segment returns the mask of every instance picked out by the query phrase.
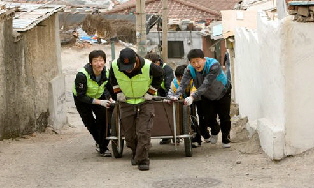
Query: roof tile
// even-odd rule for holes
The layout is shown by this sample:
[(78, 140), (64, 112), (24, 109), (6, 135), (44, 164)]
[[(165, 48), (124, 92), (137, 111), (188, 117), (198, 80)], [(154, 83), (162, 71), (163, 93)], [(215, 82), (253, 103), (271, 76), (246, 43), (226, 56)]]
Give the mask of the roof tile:
[[(221, 18), (220, 10), (233, 9), (234, 5), (240, 0), (196, 0), (198, 1), (192, 0), (168, 0), (168, 18), (173, 19), (171, 18), (189, 19), (194, 21), (209, 20), (207, 19), (214, 20), (220, 20)], [(162, 6), (162, 0), (146, 0), (145, 10), (147, 14), (161, 14)], [(135, 11), (136, 5), (136, 0), (131, 0), (122, 4), (107, 12), (107, 14), (118, 13), (125, 13), (126, 10), (131, 11)]]

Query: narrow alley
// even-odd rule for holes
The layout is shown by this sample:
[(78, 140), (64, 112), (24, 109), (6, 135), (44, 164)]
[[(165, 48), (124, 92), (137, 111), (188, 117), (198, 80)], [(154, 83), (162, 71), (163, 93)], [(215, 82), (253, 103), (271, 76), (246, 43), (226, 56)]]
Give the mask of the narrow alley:
[[(305, 153), (276, 162), (271, 160), (260, 148), (258, 141), (254, 135), (250, 140), (244, 140), (237, 124), (233, 124), (231, 136), (232, 140), (232, 147), (228, 149), (223, 148), (220, 141), (215, 145), (208, 143), (203, 143), (201, 147), (193, 149), (193, 157), (185, 157), (183, 143), (176, 147), (172, 144), (159, 146), (157, 138), (152, 140), (152, 148), (150, 152), (151, 166), (150, 171), (144, 172), (140, 171), (130, 163), (131, 153), (125, 146), (122, 158), (108, 158), (99, 156), (95, 150), (95, 144), (91, 136), (83, 126), (74, 106), (71, 94), (71, 88), (76, 70), (87, 62), (87, 54), (94, 49), (103, 49), (108, 55), (108, 61), (111, 60), (109, 45), (94, 45), (88, 48), (62, 48), (62, 70), (66, 77), (68, 116), (69, 125), (57, 132), (47, 128), (46, 133), (39, 133), (12, 140), (5, 140), (0, 142), (0, 162), (2, 170), (0, 172), (0, 188), (38, 187), (53, 188), (57, 187), (68, 188), (93, 187), (91, 188), (109, 187), (118, 188), (122, 187), (129, 188), (137, 187), (144, 188), (156, 187), (198, 188), (202, 187), (237, 188), (259, 187), (264, 188), (281, 188), (314, 187), (314, 162), (314, 150), (310, 150)], [(122, 46), (117, 46), (118, 50)]]

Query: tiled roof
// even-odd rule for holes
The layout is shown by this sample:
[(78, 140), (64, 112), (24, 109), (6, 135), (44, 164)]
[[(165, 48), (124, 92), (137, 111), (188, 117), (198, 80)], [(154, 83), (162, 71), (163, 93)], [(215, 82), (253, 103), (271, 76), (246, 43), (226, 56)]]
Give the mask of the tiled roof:
[[(209, 19), (212, 20), (220, 20), (221, 18), (220, 10), (233, 9), (234, 5), (239, 1), (237, 0), (168, 0), (168, 17), (171, 19), (189, 19), (194, 21), (205, 20)], [(162, 15), (162, 0), (146, 0), (145, 8), (146, 14), (157, 14)], [(127, 2), (122, 4), (107, 12), (107, 14), (118, 13), (124, 13), (127, 9), (127, 11), (131, 10), (135, 11), (136, 7), (136, 0), (130, 0)]]
[(236, 4), (241, 0), (183, 0), (186, 1), (196, 4), (201, 7), (205, 7), (216, 11), (227, 10), (232, 10), (234, 8), (235, 4)]

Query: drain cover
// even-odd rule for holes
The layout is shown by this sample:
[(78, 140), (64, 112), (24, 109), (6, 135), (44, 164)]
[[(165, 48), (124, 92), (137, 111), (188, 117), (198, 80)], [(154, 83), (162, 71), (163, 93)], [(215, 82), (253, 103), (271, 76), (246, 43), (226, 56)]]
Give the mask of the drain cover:
[(153, 183), (153, 187), (160, 188), (164, 187), (165, 188), (170, 188), (168, 187), (175, 188), (195, 188), (208, 187), (212, 187), (217, 185), (222, 182), (221, 181), (211, 178), (181, 178), (177, 179), (173, 179), (167, 180), (157, 181)]

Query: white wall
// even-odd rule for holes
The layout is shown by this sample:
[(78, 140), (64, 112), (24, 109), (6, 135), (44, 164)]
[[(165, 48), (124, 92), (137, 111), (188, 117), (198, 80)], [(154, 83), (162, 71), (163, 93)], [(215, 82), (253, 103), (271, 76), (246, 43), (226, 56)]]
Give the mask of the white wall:
[(271, 119), (273, 124), (279, 128), (283, 128), (285, 123), (285, 119), (284, 108), (285, 104), (284, 83), (285, 74), (284, 70), (285, 62), (283, 62), (284, 56), (287, 55), (281, 52), (285, 48), (280, 41), (285, 40), (282, 36), (281, 24), (276, 21), (268, 21), (266, 17), (262, 17), (258, 22), (257, 34), (260, 41), (259, 48), (256, 50), (260, 51), (260, 58), (259, 56), (260, 65), (259, 67), (261, 91), (260, 102), (261, 109), (259, 118), (265, 118)]
[(282, 57), (280, 51), (281, 47), (279, 27), (272, 23), (268, 23), (264, 26), (262, 22), (256, 31), (248, 30), (242, 28), (236, 29), (235, 42), (235, 78), (236, 86), (235, 91), (237, 96), (235, 100), (239, 103), (240, 111), (248, 116), (250, 120), (254, 120), (266, 117), (272, 119), (272, 122), (277, 126), (284, 126), (284, 114), (283, 110), (284, 104), (284, 90), (283, 69), (281, 62)]
[(314, 97), (312, 97), (314, 90), (314, 84), (312, 84), (312, 80), (314, 80), (314, 63), (313, 59), (314, 33), (313, 35), (314, 27), (313, 22), (305, 23), (295, 22), (288, 20), (283, 24), (282, 34), (286, 40), (284, 46), (286, 46), (283, 52), (285, 55), (286, 71), (286, 95), (287, 99), (286, 114), (287, 114), (286, 121), (286, 153), (291, 154), (298, 153), (314, 147), (314, 123), (313, 119), (314, 109)]
[(246, 115), (252, 120), (256, 119), (260, 117), (260, 107), (259, 102), (261, 91), (259, 83), (260, 78), (259, 73), (259, 69), (260, 64), (259, 59), (259, 53), (258, 49), (259, 43), (256, 34), (252, 32), (248, 32), (244, 29), (240, 29), (236, 31), (235, 40), (235, 64), (234, 62), (235, 86), (236, 84), (235, 91), (236, 95), (235, 102), (239, 104), (239, 109), (241, 113)]
[(257, 129), (263, 149), (272, 159), (280, 159), (287, 155), (293, 155), (314, 147), (314, 128), (313, 130), (314, 123), (311, 117), (314, 112), (314, 98), (310, 96), (314, 93), (314, 85), (310, 83), (314, 78), (313, 50), (314, 40), (314, 25), (310, 23), (300, 23), (292, 21), (291, 17), (281, 20), (269, 21), (263, 13), (257, 20), (257, 30), (249, 30), (242, 28), (236, 29), (235, 36), (235, 91), (236, 101), (239, 105), (240, 114), (248, 117), (250, 123), (257, 123)]

